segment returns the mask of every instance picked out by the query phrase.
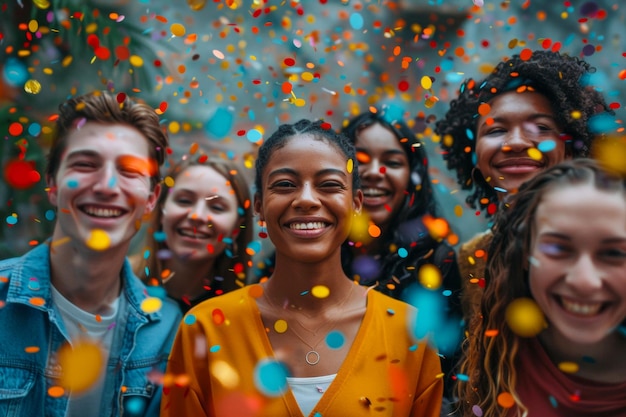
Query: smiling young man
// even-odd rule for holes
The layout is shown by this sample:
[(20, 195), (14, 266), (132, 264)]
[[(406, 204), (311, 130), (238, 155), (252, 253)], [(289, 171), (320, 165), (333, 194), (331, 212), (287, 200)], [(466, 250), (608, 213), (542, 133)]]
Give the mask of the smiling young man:
[(0, 262), (0, 299), (4, 306), (0, 311), (0, 328), (4, 337), (0, 341), (0, 392), (0, 415), (57, 416), (157, 416), (160, 399), (157, 376), (164, 370), (171, 344), (181, 317), (174, 302), (149, 298), (144, 286), (132, 272), (126, 256), (132, 238), (138, 230), (144, 217), (154, 208), (160, 191), (158, 167), (162, 164), (168, 140), (153, 109), (130, 99), (121, 93), (115, 96), (104, 91), (69, 99), (59, 107), (58, 127), (49, 155), (46, 175), (51, 203), (57, 207), (57, 220), (51, 239), (22, 256)]

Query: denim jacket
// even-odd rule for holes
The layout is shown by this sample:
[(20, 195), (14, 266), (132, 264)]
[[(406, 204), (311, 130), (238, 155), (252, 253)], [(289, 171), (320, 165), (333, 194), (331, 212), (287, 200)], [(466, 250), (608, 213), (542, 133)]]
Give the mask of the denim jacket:
[[(48, 394), (49, 388), (60, 385), (59, 379), (62, 370), (56, 358), (56, 353), (60, 347), (69, 341), (68, 333), (57, 308), (51, 304), (49, 243), (38, 246), (21, 257), (0, 261), (0, 416), (65, 417), (69, 393), (60, 396)], [(169, 351), (181, 318), (180, 310), (173, 301), (166, 299), (158, 312), (148, 313), (142, 311), (140, 304), (147, 296), (146, 288), (131, 271), (130, 263), (126, 260), (122, 268), (123, 294), (126, 298), (127, 311), (119, 311), (125, 318), (125, 326), (116, 326), (107, 367), (102, 401), (98, 415), (103, 417), (122, 416), (158, 416), (162, 389), (154, 383), (165, 370)]]

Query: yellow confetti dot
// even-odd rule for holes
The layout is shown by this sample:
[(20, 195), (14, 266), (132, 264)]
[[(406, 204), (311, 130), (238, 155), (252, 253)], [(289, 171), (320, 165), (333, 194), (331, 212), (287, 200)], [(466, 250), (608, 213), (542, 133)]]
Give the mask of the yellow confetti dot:
[(437, 289), (441, 286), (442, 280), (441, 272), (438, 267), (432, 264), (425, 264), (421, 266), (418, 272), (418, 277), (419, 281), (425, 288), (433, 290)]
[(33, 4), (40, 9), (44, 10), (50, 7), (50, 2), (46, 0), (33, 0)]
[(319, 298), (321, 299), (326, 298), (330, 295), (330, 290), (327, 286), (321, 285), (316, 285), (311, 289), (311, 293), (314, 297)]
[(206, 0), (187, 0), (187, 3), (191, 10), (196, 11), (202, 10), (205, 6), (206, 4)]
[(287, 331), (288, 325), (286, 321), (282, 319), (278, 319), (274, 324), (274, 330), (278, 333), (284, 333)]
[(142, 67), (144, 63), (143, 58), (137, 55), (131, 55), (129, 59), (130, 64), (135, 67)]
[(558, 368), (563, 372), (568, 373), (574, 373), (578, 372), (579, 368), (578, 364), (574, 362), (562, 362), (558, 364)]
[(529, 298), (519, 298), (510, 303), (505, 312), (505, 319), (510, 329), (516, 334), (521, 337), (534, 337), (546, 327), (545, 319), (542, 311), (535, 301)]
[(352, 173), (353, 171), (354, 166), (354, 162), (350, 157), (347, 162), (347, 166), (346, 168), (348, 173)]
[(162, 301), (160, 298), (154, 297), (148, 297), (141, 302), (141, 310), (148, 314), (156, 312), (160, 310), (162, 306)]
[(542, 153), (536, 148), (529, 148), (527, 152), (530, 158), (531, 158), (538, 161), (542, 159), (543, 157)]
[(32, 94), (36, 94), (40, 93), (41, 89), (41, 85), (39, 81), (30, 79), (32, 80), (27, 80), (24, 86), (24, 90), (28, 93)]
[(302, 107), (306, 106), (306, 101), (304, 99), (300, 98), (294, 100), (294, 105), (295, 103), (296, 107)]
[(423, 76), (421, 79), (421, 85), (423, 88), (428, 90), (431, 89), (432, 85), (432, 79), (428, 76)]
[(92, 249), (98, 251), (100, 251), (108, 249), (110, 245), (110, 238), (106, 231), (99, 229), (95, 229), (91, 231), (91, 232), (85, 244)]
[(626, 164), (623, 162), (626, 161), (626, 137), (607, 137), (606, 139), (598, 141), (594, 144), (593, 150), (593, 155), (606, 170), (614, 172), (620, 175), (626, 175)]
[(461, 217), (463, 214), (463, 209), (461, 205), (456, 205), (454, 208), (454, 212), (457, 217)]
[(500, 406), (507, 409), (512, 407), (515, 405), (515, 401), (513, 397), (510, 393), (506, 392), (502, 392), (504, 393), (500, 393), (497, 397), (497, 401)]
[(216, 378), (225, 388), (230, 389), (234, 389), (238, 387), (240, 378), (238, 373), (236, 369), (226, 362), (221, 360), (215, 362), (211, 367), (210, 371), (212, 376)]
[(368, 228), (370, 223), (368, 215), (364, 212), (360, 212), (355, 215), (350, 225), (349, 235), (349, 239), (354, 242), (360, 242), (364, 244), (371, 241), (371, 237), (368, 232)]
[(34, 20), (29, 21), (28, 27), (29, 31), (33, 33), (37, 32), (37, 31), (39, 27), (38, 21), (33, 19)]
[(165, 185), (170, 188), (174, 186), (175, 182), (174, 178), (170, 177), (172, 176), (167, 176), (166, 178), (165, 176), (164, 183)]
[(580, 119), (582, 116), (581, 112), (577, 110), (575, 110), (571, 112), (571, 115), (573, 119)]
[(185, 27), (181, 24), (179, 23), (175, 23), (171, 25), (170, 30), (173, 36), (181, 37), (185, 35), (186, 31)]
[(91, 388), (98, 379), (103, 369), (103, 357), (101, 348), (96, 343), (86, 340), (78, 340), (73, 347), (65, 344), (58, 352), (58, 357), (59, 363), (63, 372), (60, 379), (62, 386), (67, 388), (76, 394)]

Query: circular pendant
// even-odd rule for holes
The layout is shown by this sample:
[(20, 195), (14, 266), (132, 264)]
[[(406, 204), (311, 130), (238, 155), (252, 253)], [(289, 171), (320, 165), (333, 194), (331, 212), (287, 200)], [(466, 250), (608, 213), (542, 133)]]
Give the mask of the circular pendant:
[[(315, 365), (319, 362), (320, 358), (319, 352), (312, 350), (308, 352), (307, 352), (305, 356), (305, 360), (307, 364), (311, 365)], [(310, 359), (311, 355), (313, 358), (313, 360)]]

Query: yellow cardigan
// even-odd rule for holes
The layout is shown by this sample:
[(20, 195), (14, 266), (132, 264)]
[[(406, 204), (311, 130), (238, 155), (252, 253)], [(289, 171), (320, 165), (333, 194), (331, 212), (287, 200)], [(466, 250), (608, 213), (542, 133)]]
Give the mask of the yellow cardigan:
[[(255, 368), (260, 361), (274, 358), (274, 354), (254, 298), (249, 293), (251, 285), (201, 303), (187, 314), (178, 331), (170, 356), (167, 373), (164, 378), (164, 391), (161, 406), (161, 416), (262, 417), (303, 416), (294, 396), (288, 388), (279, 396), (264, 395), (255, 385)], [(368, 291), (367, 308), (360, 328), (346, 358), (335, 378), (309, 416), (316, 417), (350, 416), (402, 417), (407, 416), (438, 417), (442, 400), (443, 380), (440, 374), (440, 358), (424, 341), (416, 342), (409, 331), (415, 308), (375, 291)]]

